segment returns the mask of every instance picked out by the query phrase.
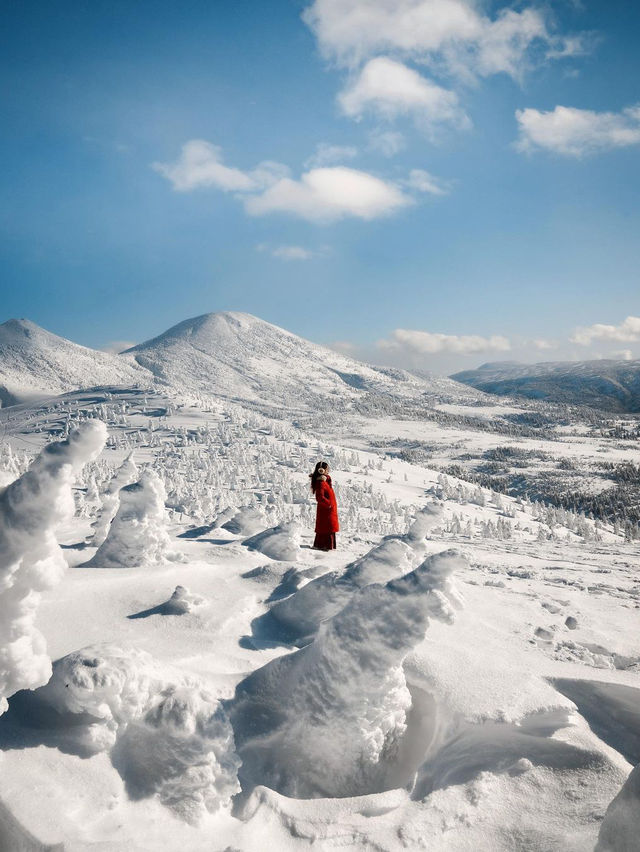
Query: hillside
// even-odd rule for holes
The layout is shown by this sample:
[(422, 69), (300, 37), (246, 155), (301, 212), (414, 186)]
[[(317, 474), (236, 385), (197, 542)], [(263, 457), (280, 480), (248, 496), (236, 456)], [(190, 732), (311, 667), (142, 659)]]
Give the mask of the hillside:
[(98, 386), (148, 384), (150, 376), (137, 365), (119, 357), (81, 346), (45, 330), (27, 319), (11, 319), (0, 325), (0, 405), (5, 406), (39, 397), (58, 394), (73, 390)]
[(488, 393), (504, 396), (519, 396), (559, 403), (581, 404), (618, 412), (640, 412), (640, 361), (602, 360), (580, 362), (550, 362), (535, 364), (522, 364), (511, 362), (487, 363), (475, 370), (462, 371), (452, 375), (452, 379)]
[(313, 343), (246, 313), (220, 312), (207, 314), (183, 321), (160, 335), (126, 351), (122, 357), (133, 357), (139, 365), (151, 371), (157, 379), (180, 388), (211, 393), (232, 400), (285, 405), (291, 410), (309, 407), (332, 408), (351, 403), (367, 392), (394, 398), (426, 401), (424, 397), (442, 399), (478, 398), (452, 380), (434, 375), (421, 377), (402, 370), (366, 365), (323, 346)]

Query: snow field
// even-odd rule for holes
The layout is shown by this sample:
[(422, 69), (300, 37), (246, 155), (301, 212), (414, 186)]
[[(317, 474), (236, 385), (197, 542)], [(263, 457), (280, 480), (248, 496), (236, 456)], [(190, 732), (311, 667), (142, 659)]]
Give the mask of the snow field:
[[(607, 840), (603, 815), (640, 757), (635, 748), (639, 650), (634, 631), (639, 600), (634, 551), (607, 527), (580, 534), (578, 516), (549, 516), (541, 507), (497, 496), (420, 466), (320, 443), (286, 424), (231, 409), (224, 415), (204, 402), (149, 420), (160, 399), (149, 395), (117, 415), (124, 402), (113, 397), (110, 447), (78, 477), (77, 516), (59, 527), (71, 571), (42, 601), (36, 617), (57, 661), (48, 705), (47, 690), (17, 695), (0, 725), (0, 796), (37, 834), (76, 849), (212, 848), (263, 849), (265, 841), (275, 848), (419, 848), (427, 837), (433, 850), (589, 849), (600, 839), (620, 843), (634, 810), (623, 806)], [(161, 515), (169, 549), (184, 552), (184, 564), (154, 557), (152, 566), (130, 560), (118, 569), (81, 566), (92, 555), (91, 528), (109, 481), (132, 448), (142, 470), (156, 470), (167, 492), (168, 513)], [(330, 458), (347, 522), (337, 553), (311, 552), (313, 506), (308, 501), (307, 470), (313, 457)], [(279, 560), (251, 545), (251, 538), (292, 522), (302, 525), (296, 559)], [(63, 716), (46, 737), (17, 727), (16, 713), (33, 698)], [(222, 528), (234, 515), (251, 506), (261, 508), (262, 527), (250, 535)], [(455, 584), (464, 592), (464, 610), (439, 555), (452, 547), (465, 549), (469, 563), (455, 561)], [(439, 496), (443, 502), (430, 529), (409, 528), (412, 519)], [(26, 791), (34, 774), (39, 778), (38, 809)], [(269, 480), (260, 468), (266, 452), (274, 462)], [(259, 633), (268, 614), (277, 624), (270, 634)], [(275, 618), (278, 607), (293, 614), (289, 625)], [(79, 419), (99, 411), (84, 401)], [(66, 431), (77, 420), (58, 410)], [(65, 682), (77, 683), (68, 706)]]

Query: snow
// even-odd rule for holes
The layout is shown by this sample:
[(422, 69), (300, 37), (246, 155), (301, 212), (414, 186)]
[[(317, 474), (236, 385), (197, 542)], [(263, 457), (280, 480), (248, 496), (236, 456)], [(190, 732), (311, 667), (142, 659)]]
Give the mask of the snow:
[(89, 421), (73, 432), (66, 441), (49, 445), (40, 453), (27, 472), (7, 486), (0, 496), (0, 714), (7, 709), (7, 698), (20, 689), (31, 688), (46, 683), (51, 673), (51, 663), (47, 654), (45, 637), (33, 626), (41, 593), (60, 581), (66, 568), (66, 563), (55, 537), (56, 528), (73, 516), (74, 506), (71, 489), (75, 473), (85, 463), (98, 455), (106, 439), (106, 428), (101, 422)]
[[(184, 385), (134, 364), (135, 352), (116, 357), (146, 380), (99, 386), (0, 410), (0, 476), (9, 486), (2, 494), (1, 540), (13, 547), (0, 576), (21, 582), (19, 597), (0, 592), (0, 630), (14, 630), (20, 664), (0, 691), (10, 704), (0, 718), (0, 849), (7, 836), (16, 848), (47, 848), (63, 842), (67, 852), (177, 850), (417, 849), (575, 852), (632, 849), (637, 836), (640, 680), (638, 545), (617, 526), (525, 498), (509, 497), (442, 471), (454, 463), (469, 471), (477, 461), (509, 465), (504, 446), (535, 452), (520, 469), (525, 480), (550, 477), (563, 460), (575, 466), (558, 474), (575, 488), (602, 486), (598, 461), (637, 461), (637, 440), (607, 434), (611, 424), (530, 404), (497, 406), (452, 393), (430, 377), (367, 369), (243, 315), (214, 315), (171, 335), (171, 347), (149, 346)], [(315, 507), (307, 476), (320, 457), (331, 464), (341, 517), (337, 551), (312, 550)], [(550, 424), (523, 436), (508, 418), (541, 413)], [(25, 371), (11, 352), (0, 363), (5, 373)], [(62, 387), (74, 386), (62, 367), (56, 367)], [(8, 512), (7, 494), (20, 498)]]
[(153, 795), (187, 821), (197, 823), (205, 811), (213, 812), (221, 806), (228, 806), (232, 795), (239, 791), (237, 772), (239, 762), (235, 753), (232, 729), (221, 705), (196, 682), (176, 675), (170, 681), (147, 652), (106, 645), (89, 647), (70, 654), (55, 663), (51, 680), (34, 694), (33, 701), (39, 713), (45, 715), (47, 706), (55, 711), (55, 733), (65, 750), (86, 756), (109, 750), (113, 764), (125, 781), (130, 796), (135, 800)]
[(636, 852), (639, 846), (640, 830), (640, 763), (631, 773), (620, 791), (608, 807), (600, 830), (595, 852)]
[(92, 567), (113, 568), (142, 567), (153, 567), (167, 558), (179, 559), (178, 554), (170, 550), (170, 539), (165, 526), (165, 509), (166, 493), (163, 485), (157, 474), (152, 470), (146, 470), (137, 482), (122, 487), (119, 492), (119, 506), (109, 528), (107, 536), (93, 557), (87, 564)]
[(403, 744), (411, 698), (402, 669), (403, 658), (424, 636), (431, 617), (451, 624), (461, 599), (449, 575), (466, 564), (459, 553), (452, 550), (429, 556), (418, 569), (383, 586), (373, 583), (358, 591), (343, 609), (323, 624), (313, 642), (305, 648), (268, 664), (239, 685), (231, 709), (244, 784), (263, 784), (292, 797), (346, 796), (381, 791), (407, 782), (410, 772), (400, 781), (407, 757)]
[(244, 543), (249, 549), (258, 551), (274, 560), (295, 562), (298, 558), (300, 545), (300, 528), (297, 522), (293, 521), (275, 527), (246, 539)]
[(40, 398), (79, 388), (114, 385), (151, 384), (149, 374), (137, 366), (119, 357), (80, 346), (45, 330), (28, 320), (21, 319), (8, 321), (0, 325), (0, 405), (12, 405), (16, 402)]
[(102, 500), (102, 507), (95, 524), (95, 529), (93, 537), (93, 544), (98, 547), (103, 543), (118, 509), (120, 489), (136, 481), (139, 472), (131, 453), (127, 456), (110, 481), (104, 493)]

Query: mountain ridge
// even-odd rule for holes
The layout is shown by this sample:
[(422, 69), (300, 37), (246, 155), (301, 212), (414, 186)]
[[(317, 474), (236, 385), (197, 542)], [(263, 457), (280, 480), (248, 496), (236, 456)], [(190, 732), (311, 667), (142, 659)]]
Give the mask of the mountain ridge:
[(474, 370), (462, 371), (452, 374), (450, 378), (485, 392), (500, 396), (518, 396), (550, 402), (587, 405), (612, 411), (634, 413), (640, 412), (640, 360), (625, 361), (610, 359), (575, 361), (542, 362), (535, 364), (521, 364), (514, 362), (489, 362)]
[(405, 370), (368, 365), (246, 313), (225, 311), (205, 314), (183, 320), (156, 336), (114, 355), (81, 346), (44, 329), (29, 320), (10, 319), (0, 326), (0, 402), (5, 406), (44, 396), (103, 385), (166, 384), (184, 390), (207, 393), (234, 401), (296, 409), (349, 407), (366, 394), (385, 397), (389, 402), (408, 401), (423, 404), (442, 399), (477, 399), (483, 395), (450, 379), (431, 374), (415, 375)]

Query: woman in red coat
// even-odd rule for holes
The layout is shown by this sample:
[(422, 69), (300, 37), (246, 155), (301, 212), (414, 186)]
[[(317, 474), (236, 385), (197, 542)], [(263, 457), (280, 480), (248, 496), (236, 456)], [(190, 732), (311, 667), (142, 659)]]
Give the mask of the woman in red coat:
[(313, 474), (310, 474), (312, 491), (316, 497), (317, 509), (315, 530), (316, 534), (313, 548), (328, 551), (336, 548), (336, 534), (339, 530), (339, 526), (336, 499), (329, 473), (329, 467), (327, 462), (322, 461), (317, 463)]

